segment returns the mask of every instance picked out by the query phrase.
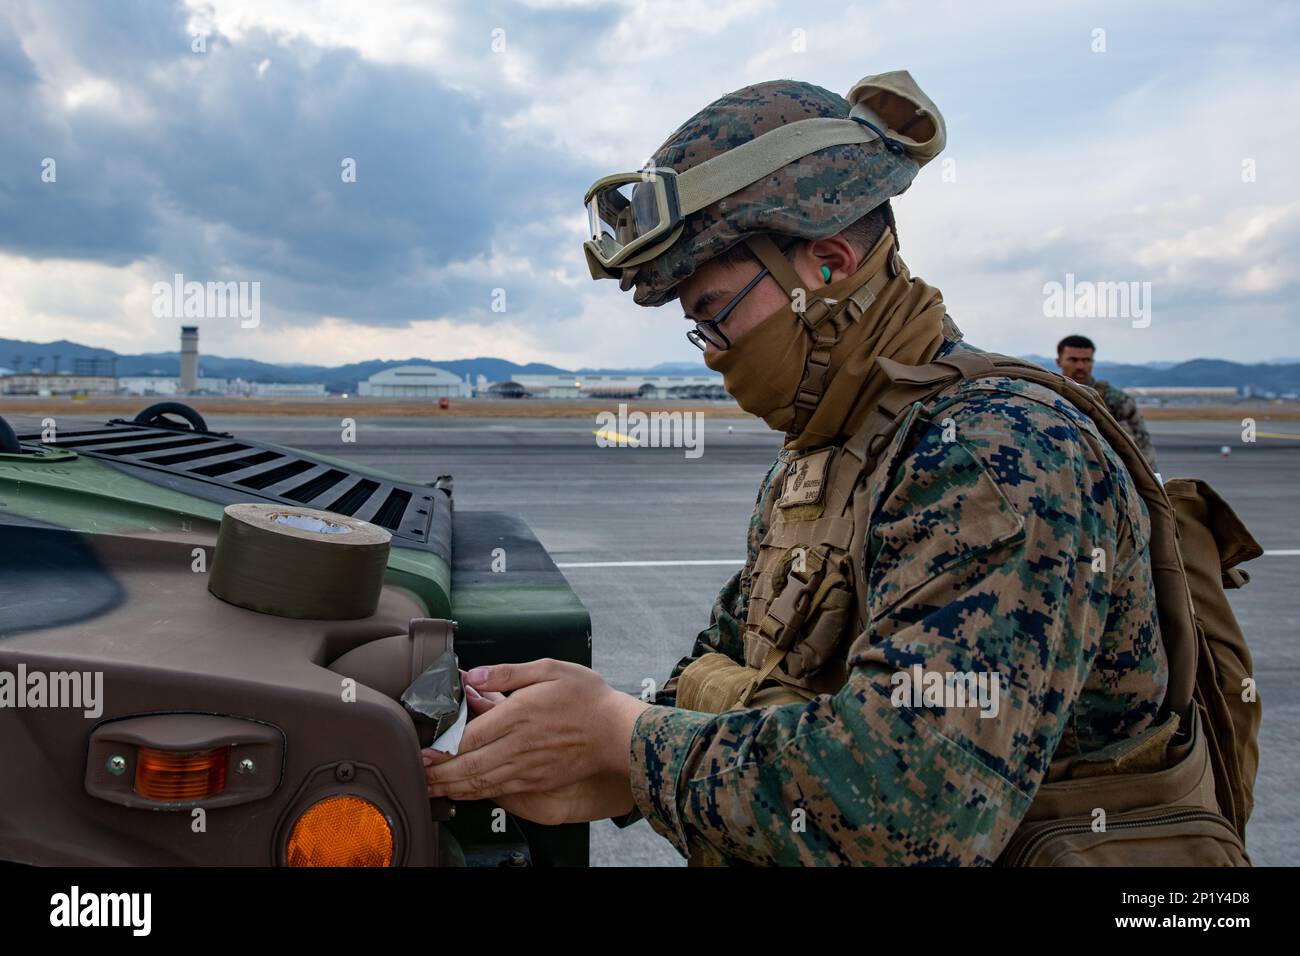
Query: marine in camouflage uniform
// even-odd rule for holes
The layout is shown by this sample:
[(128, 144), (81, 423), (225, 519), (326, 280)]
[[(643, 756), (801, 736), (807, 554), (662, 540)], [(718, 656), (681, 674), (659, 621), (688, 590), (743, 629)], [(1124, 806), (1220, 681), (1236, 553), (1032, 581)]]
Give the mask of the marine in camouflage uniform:
[(1151, 466), (1153, 471), (1158, 471), (1153, 444), (1143, 418), (1133, 397), (1105, 381), (1094, 378), (1092, 374), (1095, 346), (1091, 339), (1081, 335), (1071, 335), (1062, 339), (1057, 346), (1057, 365), (1065, 376), (1096, 391), (1103, 399), (1112, 416), (1134, 440), (1140, 452)]
[[(877, 501), (869, 554), (872, 627), (849, 648), (850, 680), (838, 694), (795, 705), (710, 715), (657, 705), (640, 718), (633, 743), (633, 788), (638, 810), (685, 854), (702, 843), (731, 861), (771, 864), (985, 865), (994, 861), (1024, 815), (1052, 757), (1093, 750), (1147, 729), (1156, 719), (1168, 673), (1155, 619), (1146, 511), (1123, 466), (1087, 418), (1047, 388), (1007, 379), (985, 379), (965, 384), (932, 404), (906, 439), (907, 449), (893, 468), (878, 469), (871, 479), (870, 498)], [(679, 663), (656, 704), (672, 705), (677, 675), (699, 654), (712, 649), (741, 662), (750, 572), (789, 456), (783, 453), (764, 479), (750, 524), (746, 565), (724, 586), (690, 656)], [(987, 721), (971, 710), (894, 707), (890, 674), (918, 663), (930, 672), (997, 672), (1001, 677), (1000, 714)], [(1025, 519), (1024, 534), (973, 540), (963, 535), (963, 511), (1000, 507), (1002, 498)], [(1114, 558), (1106, 574), (1092, 571), (1094, 548)], [(952, 418), (959, 440), (943, 442), (943, 419)], [(804, 833), (791, 826), (795, 808), (806, 810)]]
[[(788, 444), (764, 478), (749, 527), (747, 562), (722, 589), (706, 627), (650, 707), (639, 715), (631, 741), (631, 782), (636, 808), (619, 826), (642, 816), (687, 857), (728, 863), (779, 864), (981, 865), (995, 862), (1027, 810), (1054, 756), (1091, 751), (1139, 733), (1155, 723), (1168, 675), (1157, 624), (1149, 555), (1147, 511), (1124, 466), (1088, 418), (1050, 388), (1009, 377), (964, 380), (915, 409), (857, 493), (869, 496), (869, 531), (857, 573), (866, 575), (867, 628), (844, 642), (848, 677), (838, 692), (819, 694), (806, 702), (707, 713), (675, 707), (681, 674), (708, 651), (745, 663), (744, 636), (756, 561), (794, 452)], [(887, 169), (891, 158), (867, 149), (839, 192), (838, 146), (828, 167), (798, 163), (783, 172), (775, 197), (762, 181), (688, 223), (676, 246), (635, 273), (638, 303), (659, 305), (699, 263), (779, 218), (788, 235), (836, 234), (864, 195), (874, 162)], [(654, 161), (689, 167), (774, 126), (808, 115), (847, 115), (849, 104), (815, 86), (785, 82), (751, 87), (716, 102), (672, 135)], [(985, 720), (974, 707), (894, 706), (892, 675), (919, 664), (928, 672), (997, 674), (1001, 689), (998, 716)], [(949, 320), (941, 339), (920, 361), (968, 347)], [(809, 197), (825, 204), (809, 225), (787, 209)]]

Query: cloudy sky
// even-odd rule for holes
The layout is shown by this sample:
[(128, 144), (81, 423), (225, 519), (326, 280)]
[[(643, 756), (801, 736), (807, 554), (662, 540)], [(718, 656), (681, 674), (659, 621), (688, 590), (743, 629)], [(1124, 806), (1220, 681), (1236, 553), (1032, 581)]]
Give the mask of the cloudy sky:
[[(639, 167), (671, 130), (715, 97), (755, 82), (790, 76), (843, 93), (863, 75), (906, 67), (946, 115), (949, 147), (896, 203), (903, 253), (914, 271), (942, 289), (951, 313), (974, 343), (1004, 352), (1049, 354), (1060, 335), (1079, 330), (1098, 339), (1103, 359), (1145, 361), (1211, 356), (1253, 361), (1300, 356), (1300, 186), (1300, 5), (1289, 3), (820, 2), (816, 0), (364, 0), (84, 0), (0, 0), (0, 337), (45, 341), (63, 338), (128, 352), (176, 349), (178, 320), (153, 315), (153, 285), (181, 272), (187, 280), (260, 282), (261, 324), (211, 317), (200, 322), (204, 352), (285, 362), (340, 363), (367, 358), (496, 356), (570, 366), (629, 366), (695, 359), (676, 305), (641, 310), (611, 282), (591, 282), (581, 253), (584, 189), (599, 175)], [(1045, 316), (1044, 283), (1075, 281), (1151, 283), (1150, 322)], [(356, 182), (343, 182), (343, 160), (355, 160)]]

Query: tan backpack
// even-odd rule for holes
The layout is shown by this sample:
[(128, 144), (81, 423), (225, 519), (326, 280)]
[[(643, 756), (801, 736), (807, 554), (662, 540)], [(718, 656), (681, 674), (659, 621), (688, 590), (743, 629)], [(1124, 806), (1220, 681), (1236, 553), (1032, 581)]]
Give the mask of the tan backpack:
[(902, 391), (924, 387), (932, 396), (960, 379), (1001, 376), (1034, 381), (1062, 395), (1089, 417), (1125, 464), (1149, 511), (1151, 531), (1150, 550), (1160, 626), (1170, 673), (1162, 721), (1143, 734), (1099, 751), (1053, 763), (1021, 826), (999, 860), (1005, 865), (1250, 865), (1244, 847), (1258, 763), (1258, 733), (1261, 709), (1254, 686), (1251, 655), (1224, 591), (1244, 585), (1249, 577), (1236, 565), (1262, 555), (1262, 549), (1222, 498), (1200, 479), (1171, 479), (1162, 485), (1126, 431), (1112, 417), (1100, 395), (1065, 378), (1018, 359), (958, 349), (928, 366), (885, 369)]
[[(1059, 393), (1089, 417), (1125, 464), (1149, 511), (1151, 563), (1161, 635), (1169, 665), (1169, 681), (1160, 721), (1147, 732), (1097, 751), (1053, 762), (1027, 814), (998, 862), (1005, 865), (1250, 865), (1243, 846), (1258, 763), (1259, 704), (1253, 688), (1251, 655), (1224, 592), (1249, 580), (1237, 566), (1263, 552), (1229, 506), (1204, 482), (1187, 478), (1161, 482), (1096, 392), (1037, 366), (1006, 356), (960, 349), (920, 367), (877, 359), (892, 385), (861, 429), (846, 443), (827, 479), (826, 499), (846, 511), (854, 506), (853, 487), (872, 469), (916, 402), (926, 403), (964, 379), (1003, 377), (1032, 381)], [(832, 512), (818, 524), (841, 533), (801, 551), (801, 566), (782, 566), (753, 606), (747, 637), (747, 668), (717, 654), (706, 654), (680, 675), (678, 705), (706, 711), (794, 702), (825, 691), (826, 680), (843, 682), (843, 665), (832, 659), (810, 679), (789, 679), (803, 668), (802, 634), (837, 631), (848, 607), (847, 589), (856, 588), (859, 632), (864, 628), (865, 582), (844, 569), (850, 554), (862, 552), (867, 515), (855, 514), (853, 541), (843, 540), (845, 523)]]
[[(1251, 656), (1223, 589), (1242, 586), (1248, 577), (1235, 565), (1262, 552), (1235, 514), (1210, 487), (1200, 480), (1178, 479), (1164, 483), (1175, 524), (1175, 539), (1193, 607), (1194, 634), (1167, 629), (1161, 614), (1161, 636), (1168, 654), (1170, 678), (1164, 721), (1146, 733), (1091, 754), (1053, 763), (1026, 817), (999, 861), (1004, 865), (1249, 866), (1244, 830), (1253, 806), (1253, 789), (1257, 768), (1260, 709), (1251, 678)], [(1096, 825), (1098, 807), (1105, 812), (1102, 825)]]

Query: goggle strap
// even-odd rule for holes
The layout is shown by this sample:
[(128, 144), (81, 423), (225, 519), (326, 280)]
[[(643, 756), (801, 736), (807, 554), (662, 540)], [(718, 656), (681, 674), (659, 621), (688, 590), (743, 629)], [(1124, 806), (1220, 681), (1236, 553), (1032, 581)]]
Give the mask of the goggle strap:
[(684, 217), (707, 207), (803, 157), (832, 146), (871, 142), (879, 138), (873, 131), (853, 120), (828, 117), (812, 117), (778, 127), (679, 174), (677, 180), (680, 215)]
[(656, 258), (676, 242), (684, 228), (684, 224), (680, 222), (669, 231), (663, 238), (639, 251), (634, 255), (617, 263), (621, 266), (638, 266)]

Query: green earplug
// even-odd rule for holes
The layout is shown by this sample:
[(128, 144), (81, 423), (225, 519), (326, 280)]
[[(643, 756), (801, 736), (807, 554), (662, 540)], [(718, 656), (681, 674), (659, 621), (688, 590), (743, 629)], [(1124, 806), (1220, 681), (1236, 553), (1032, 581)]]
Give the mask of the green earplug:
[(822, 266), (820, 271), (822, 276), (823, 280), (829, 282), (831, 277), (831, 270), (829, 266)]

